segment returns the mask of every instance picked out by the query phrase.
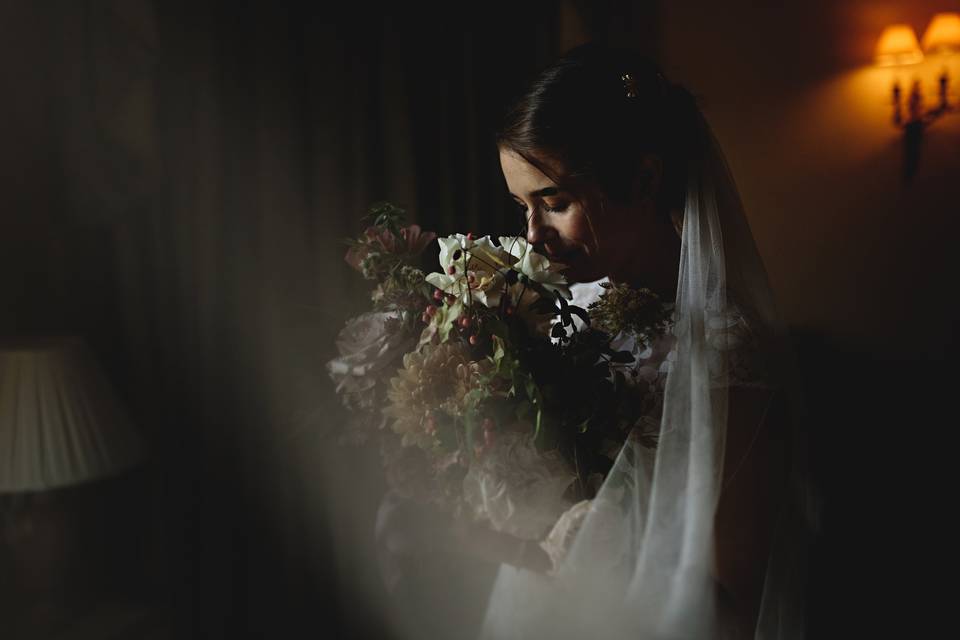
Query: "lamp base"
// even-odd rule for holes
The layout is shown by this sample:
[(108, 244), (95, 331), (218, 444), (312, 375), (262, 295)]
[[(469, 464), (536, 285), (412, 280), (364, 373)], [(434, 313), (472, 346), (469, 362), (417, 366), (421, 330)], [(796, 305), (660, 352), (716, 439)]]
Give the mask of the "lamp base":
[(37, 638), (49, 637), (78, 612), (90, 606), (104, 590), (103, 571), (106, 555), (102, 542), (103, 536), (91, 535), (90, 527), (97, 519), (97, 509), (90, 509), (91, 503), (99, 497), (93, 486), (0, 497), (0, 509), (3, 515), (0, 536), (0, 563), (6, 575), (13, 576), (6, 587), (11, 593), (0, 593), (0, 618), (15, 631), (10, 637)]

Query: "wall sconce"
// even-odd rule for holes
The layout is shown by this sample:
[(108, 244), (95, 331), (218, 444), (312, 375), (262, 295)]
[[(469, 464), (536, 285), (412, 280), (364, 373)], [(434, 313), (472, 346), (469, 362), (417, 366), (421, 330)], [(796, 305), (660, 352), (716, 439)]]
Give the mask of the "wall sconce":
[[(934, 16), (924, 33), (922, 50), (912, 26), (905, 24), (890, 25), (883, 31), (876, 47), (875, 57), (877, 65), (887, 67), (905, 67), (921, 63), (925, 59), (943, 58), (960, 51), (960, 13), (939, 13)], [(950, 77), (945, 64), (938, 77), (938, 100), (935, 107), (927, 107), (924, 103), (923, 92), (920, 80), (916, 78), (912, 80), (909, 94), (906, 99), (906, 117), (904, 113), (903, 91), (899, 79), (895, 79), (892, 88), (893, 124), (905, 131), (905, 144), (904, 180), (909, 180), (916, 171), (923, 129), (945, 114), (958, 111), (960, 107), (951, 104), (949, 95)]]

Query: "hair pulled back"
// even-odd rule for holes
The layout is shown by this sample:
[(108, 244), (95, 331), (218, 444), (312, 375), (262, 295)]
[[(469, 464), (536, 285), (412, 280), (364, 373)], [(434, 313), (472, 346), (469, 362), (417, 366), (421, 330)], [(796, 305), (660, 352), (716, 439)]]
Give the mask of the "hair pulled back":
[[(668, 81), (654, 62), (632, 50), (587, 43), (571, 50), (539, 74), (509, 108), (496, 139), (498, 147), (515, 152), (573, 193), (584, 180), (594, 182), (606, 198), (623, 203), (629, 200), (645, 154), (655, 154), (662, 161), (662, 174), (656, 199), (660, 212), (683, 207), (690, 161), (701, 150), (703, 137), (702, 119), (694, 97), (682, 86)], [(557, 161), (563, 169), (559, 176), (544, 162), (545, 157)]]

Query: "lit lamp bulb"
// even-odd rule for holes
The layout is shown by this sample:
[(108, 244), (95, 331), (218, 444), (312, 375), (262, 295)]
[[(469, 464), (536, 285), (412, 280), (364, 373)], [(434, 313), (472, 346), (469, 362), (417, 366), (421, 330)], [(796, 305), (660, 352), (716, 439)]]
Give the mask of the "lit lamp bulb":
[[(894, 24), (885, 28), (878, 42), (875, 53), (876, 63), (880, 66), (900, 66), (920, 63), (923, 59), (923, 54), (913, 28), (906, 24)], [(910, 109), (910, 122), (918, 121), (922, 114), (922, 99), (920, 93), (919, 82), (914, 82), (908, 102)], [(893, 121), (898, 126), (902, 125), (903, 119), (901, 104), (901, 90), (899, 82), (895, 80), (892, 91), (892, 97), (894, 109)]]
[[(925, 32), (923, 39), (924, 50), (929, 54), (949, 55), (960, 51), (960, 14), (954, 13), (940, 13), (935, 15)], [(946, 67), (945, 66), (939, 78), (939, 87), (940, 103), (938, 110), (942, 112), (950, 109), (948, 101), (948, 89), (949, 79)]]

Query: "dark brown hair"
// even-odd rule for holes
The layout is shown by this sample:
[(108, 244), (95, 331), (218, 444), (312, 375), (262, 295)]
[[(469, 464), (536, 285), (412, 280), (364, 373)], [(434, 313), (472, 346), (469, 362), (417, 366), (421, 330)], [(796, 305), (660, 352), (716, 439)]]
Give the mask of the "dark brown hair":
[[(634, 51), (588, 43), (573, 49), (541, 72), (509, 108), (496, 138), (497, 146), (517, 153), (565, 188), (577, 193), (577, 185), (585, 179), (596, 184), (607, 198), (623, 203), (628, 201), (644, 154), (655, 154), (661, 159), (663, 170), (656, 199), (659, 211), (683, 208), (689, 159), (697, 152), (702, 138), (701, 117), (695, 99), (686, 89), (667, 80), (654, 62)], [(556, 175), (544, 162), (545, 157), (558, 161), (563, 168), (563, 175)], [(630, 86), (621, 78), (625, 73), (631, 76)]]

